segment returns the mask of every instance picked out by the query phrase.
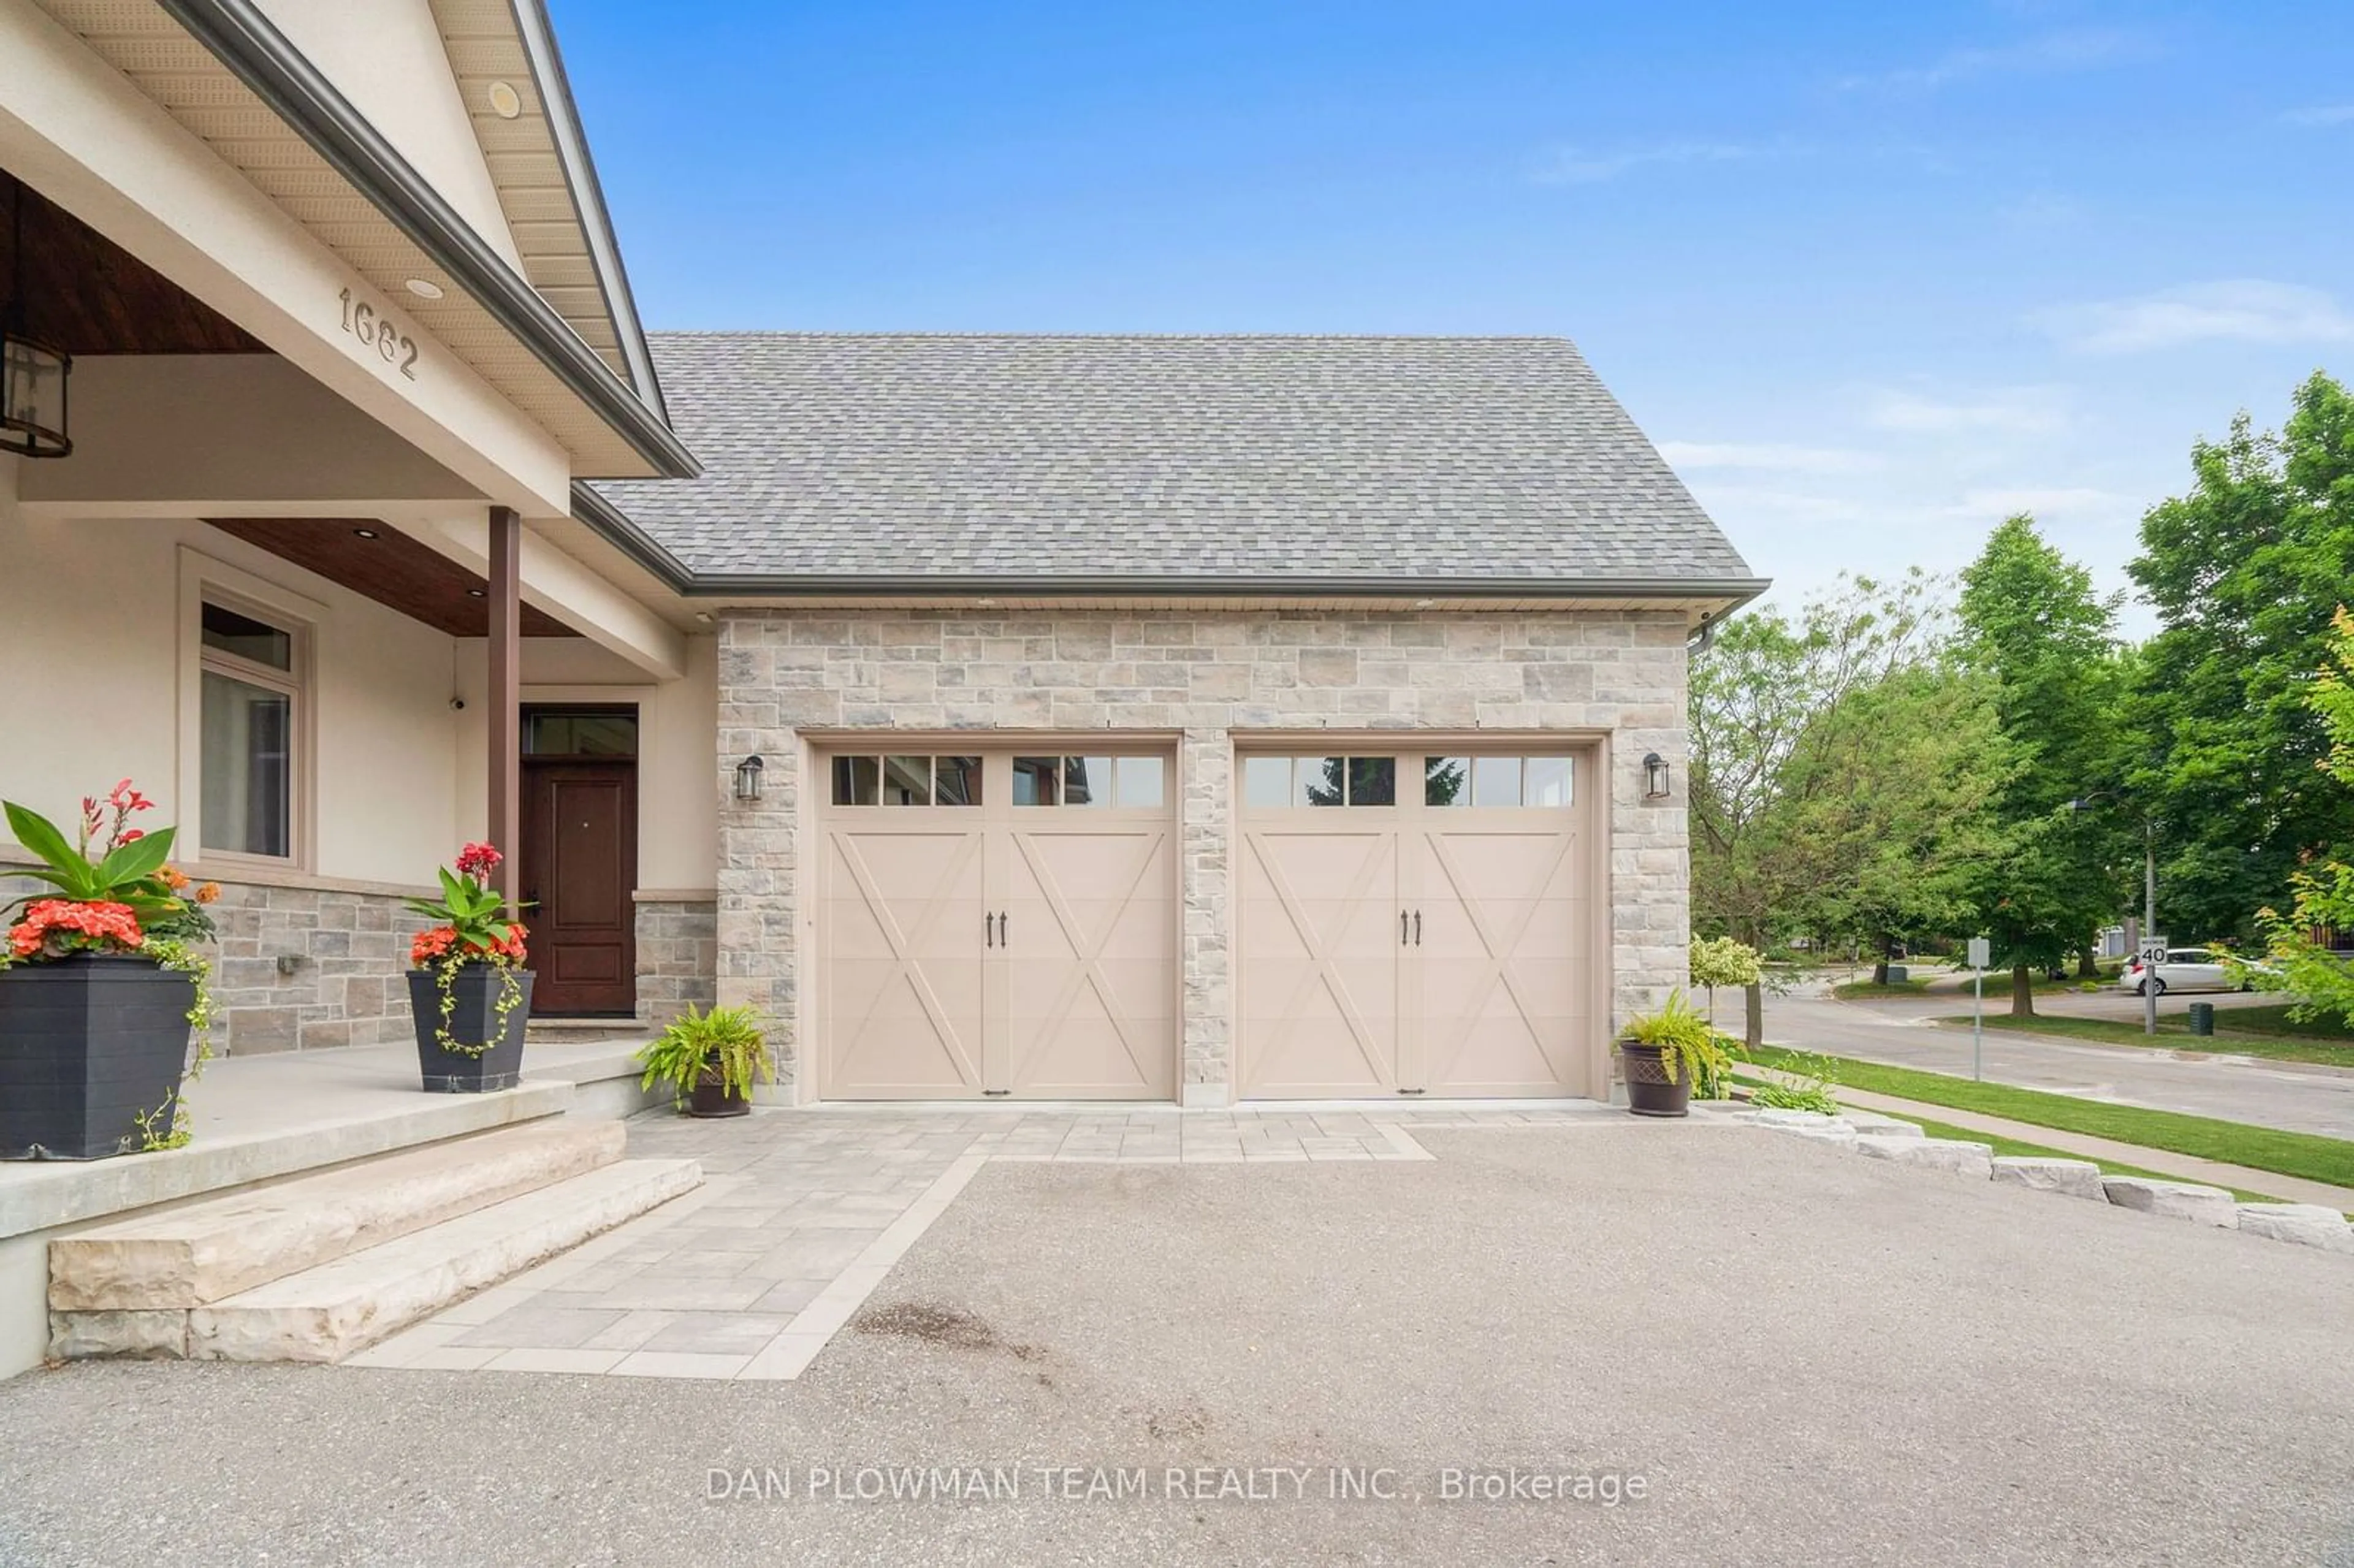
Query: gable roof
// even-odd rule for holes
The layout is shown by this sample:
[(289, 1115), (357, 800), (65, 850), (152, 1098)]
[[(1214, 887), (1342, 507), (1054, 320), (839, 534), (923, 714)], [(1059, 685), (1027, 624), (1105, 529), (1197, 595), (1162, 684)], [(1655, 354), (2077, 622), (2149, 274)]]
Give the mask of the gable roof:
[(1538, 338), (948, 335), (655, 333), (649, 339), (676, 429), (705, 465), (699, 480), (602, 482), (595, 488), (705, 591), (934, 591), (1496, 592), (1751, 597), (1764, 587), (1567, 340)]
[[(560, 175), (581, 234), (528, 235), (516, 228), (521, 206), (502, 196), (510, 229), (526, 263), (546, 250), (549, 262), (528, 279), (276, 24), (259, 0), (38, 0), (43, 9), (215, 152), (377, 291), (567, 449), (575, 473), (683, 476), (697, 472), (695, 461), (665, 422), (658, 386), (630, 357), (639, 334), (614, 252), (591, 297), (566, 297), (554, 255), (568, 243), (596, 250), (609, 237), (583, 146), (577, 167), (557, 146), (544, 184), (552, 192)], [(501, 58), (527, 63), (534, 76), (516, 76), (524, 111), (506, 134), (577, 139), (578, 124), (551, 50), (544, 63), (521, 32)], [(476, 34), (443, 33), (443, 50), (461, 86), (470, 80), (457, 57), (525, 15), (545, 26), (538, 0), (444, 0), (436, 26), (465, 11)], [(418, 297), (404, 285), (414, 277), (442, 290), (439, 298)], [(503, 182), (532, 166), (528, 158), (491, 173)], [(492, 134), (476, 115), (477, 132), (487, 151)]]

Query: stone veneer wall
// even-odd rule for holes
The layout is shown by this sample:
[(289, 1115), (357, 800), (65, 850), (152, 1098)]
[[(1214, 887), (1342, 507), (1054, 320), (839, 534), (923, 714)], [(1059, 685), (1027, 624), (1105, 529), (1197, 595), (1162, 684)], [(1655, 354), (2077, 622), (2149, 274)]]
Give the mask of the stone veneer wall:
[[(405, 978), (410, 938), (427, 923), (406, 909), (399, 892), (272, 885), (221, 880), (222, 897), (210, 908), (217, 932), (212, 984), (225, 1020), (213, 1034), (216, 1053), (240, 1054), (405, 1041), (413, 1038)], [(0, 876), (0, 905), (38, 886), (28, 879)], [(292, 958), (292, 973), (280, 972), (280, 959)]]
[(636, 905), (635, 929), (637, 1016), (642, 1022), (663, 1025), (677, 1016), (689, 1002), (706, 1009), (716, 1001), (717, 965), (717, 918), (716, 898), (641, 898)]
[[(720, 999), (752, 1004), (780, 1022), (784, 1080), (798, 1075), (796, 958), (804, 729), (1150, 731), (1179, 733), (1183, 1081), (1191, 1099), (1211, 1099), (1232, 1080), (1230, 801), (1235, 740), (1254, 731), (1572, 730), (1609, 733), (1614, 1019), (1650, 1004), (1686, 978), (1688, 930), (1687, 822), (1684, 805), (1686, 629), (1681, 613), (1570, 611), (1539, 614), (1310, 612), (811, 613), (778, 610), (730, 614), (719, 626), (719, 768), (722, 776), (717, 921)], [(726, 784), (737, 759), (755, 752), (767, 759), (766, 789), (759, 803), (735, 802)], [(1643, 801), (1639, 758), (1654, 749), (1675, 765), (1674, 798)]]

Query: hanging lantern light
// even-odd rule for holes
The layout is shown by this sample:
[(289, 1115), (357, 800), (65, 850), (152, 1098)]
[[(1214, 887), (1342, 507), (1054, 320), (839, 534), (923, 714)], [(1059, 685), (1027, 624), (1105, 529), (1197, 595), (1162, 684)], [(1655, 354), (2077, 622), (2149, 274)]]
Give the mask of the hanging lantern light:
[(12, 176), (11, 223), (13, 277), (7, 302), (0, 305), (0, 450), (29, 458), (63, 458), (73, 450), (69, 432), (67, 384), (71, 366), (71, 356), (27, 334), (23, 281), (25, 248), (23, 224), (24, 189)]

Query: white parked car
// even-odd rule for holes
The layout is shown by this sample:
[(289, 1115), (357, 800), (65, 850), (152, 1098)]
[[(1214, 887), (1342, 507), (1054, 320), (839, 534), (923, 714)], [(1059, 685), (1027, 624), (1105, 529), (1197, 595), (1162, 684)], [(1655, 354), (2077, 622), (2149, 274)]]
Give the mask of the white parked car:
[(2201, 948), (2170, 948), (2152, 978), (2137, 955), (2130, 958), (2120, 978), (2121, 988), (2137, 996), (2152, 986), (2160, 996), (2170, 991), (2236, 991), (2248, 989), (2210, 949)]

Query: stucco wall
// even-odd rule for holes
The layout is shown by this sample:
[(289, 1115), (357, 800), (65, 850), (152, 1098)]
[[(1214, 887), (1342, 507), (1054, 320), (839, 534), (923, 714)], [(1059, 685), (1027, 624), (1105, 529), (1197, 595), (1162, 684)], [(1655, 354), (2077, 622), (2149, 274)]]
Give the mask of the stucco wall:
[[(260, 7), (287, 37), (510, 265), (517, 265), (517, 253), (490, 174), (462, 98), (429, 0), (260, 0)], [(533, 90), (527, 72), (517, 72), (516, 87), (528, 97)]]
[[(805, 841), (803, 736), (811, 729), (1065, 731), (1146, 730), (1179, 734), (1184, 1084), (1192, 1100), (1212, 1101), (1233, 1076), (1233, 936), (1229, 844), (1234, 743), (1256, 731), (1574, 731), (1607, 737), (1614, 1016), (1648, 1005), (1685, 978), (1688, 908), (1686, 818), (1681, 793), (1685, 749), (1685, 627), (1681, 615), (1610, 612), (1476, 615), (1322, 613), (970, 615), (944, 612), (831, 616), (776, 611), (730, 614), (720, 629), (718, 770), (723, 788), (739, 758), (757, 751), (767, 759), (767, 789), (758, 804), (724, 800), (719, 815), (719, 1000), (751, 1003), (779, 1022), (789, 1074), (798, 1075), (801, 962), (811, 916), (798, 882)], [(1639, 758), (1654, 749), (1675, 764), (1676, 798), (1643, 801)]]
[(57, 819), (69, 819), (80, 798), (130, 776), (159, 804), (153, 823), (181, 823), (195, 855), (193, 802), (183, 800), (182, 763), (197, 745), (186, 696), (193, 690), (194, 640), (182, 630), (184, 555), (227, 585), (278, 588), (315, 609), (313, 673), (314, 873), (323, 876), (402, 884), (430, 883), (432, 867), (454, 850), (457, 821), (450, 782), (461, 722), (479, 726), (481, 715), (451, 710), (452, 641), (443, 634), (194, 521), (27, 518), (0, 498), (0, 645), (10, 669), (0, 687), (0, 734), (35, 741), (0, 753), (0, 790)]

